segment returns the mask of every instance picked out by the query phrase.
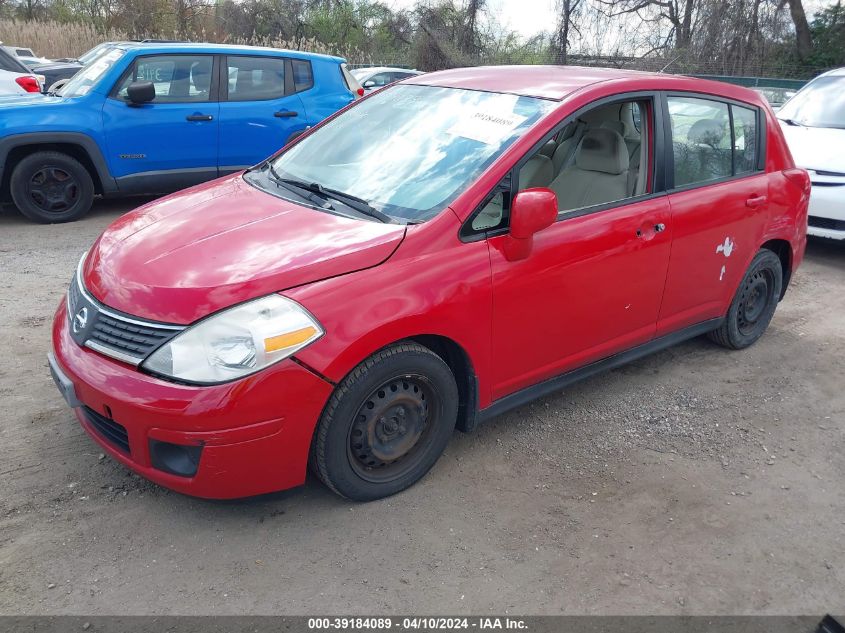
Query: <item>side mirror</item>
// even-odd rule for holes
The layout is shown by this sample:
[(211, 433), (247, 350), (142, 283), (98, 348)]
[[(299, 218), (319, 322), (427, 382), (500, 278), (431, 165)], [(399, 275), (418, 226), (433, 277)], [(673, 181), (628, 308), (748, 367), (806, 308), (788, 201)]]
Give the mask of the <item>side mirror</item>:
[(370, 89), (376, 86), (376, 82), (371, 79), (366, 81), (363, 84), (363, 88), (368, 89)]
[(151, 102), (155, 99), (156, 94), (153, 82), (147, 81), (137, 81), (130, 84), (127, 88), (127, 98), (132, 105), (139, 105)]
[(505, 246), (505, 255), (508, 260), (513, 261), (526, 258), (530, 254), (533, 243), (533, 236), (538, 232), (554, 223), (558, 214), (558, 207), (556, 194), (553, 190), (546, 188), (534, 188), (521, 191), (516, 195), (511, 205), (510, 218), (510, 234)]

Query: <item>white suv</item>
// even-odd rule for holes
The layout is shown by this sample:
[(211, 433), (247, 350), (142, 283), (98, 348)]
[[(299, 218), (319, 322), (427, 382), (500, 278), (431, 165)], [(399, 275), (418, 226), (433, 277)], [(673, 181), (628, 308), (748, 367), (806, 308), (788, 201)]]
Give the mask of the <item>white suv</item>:
[(37, 75), (33, 74), (21, 62), (0, 47), (0, 95), (9, 95), (31, 93), (40, 93), (42, 89), (42, 82)]
[(845, 68), (840, 68), (823, 74), (811, 81), (782, 106), (777, 113), (786, 139), (796, 164), (808, 170), (812, 184), (808, 223), (808, 234), (841, 240), (845, 240)]

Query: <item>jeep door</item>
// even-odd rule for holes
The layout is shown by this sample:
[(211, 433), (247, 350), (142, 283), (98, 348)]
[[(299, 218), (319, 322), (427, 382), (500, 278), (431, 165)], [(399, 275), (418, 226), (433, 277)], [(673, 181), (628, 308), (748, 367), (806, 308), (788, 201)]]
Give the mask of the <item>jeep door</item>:
[(304, 107), (296, 91), (298, 85), (311, 81), (310, 62), (271, 56), (230, 55), (223, 58), (221, 83), (219, 171), (223, 174), (245, 168), (261, 161), (281, 149), (294, 134), (305, 129), (307, 125)]
[[(217, 177), (219, 113), (214, 67), (216, 62), (213, 55), (182, 54), (156, 54), (138, 57), (113, 88), (103, 107), (104, 132), (108, 149), (108, 166), (122, 192), (164, 193)], [(154, 83), (156, 96), (151, 103), (133, 104), (127, 99), (127, 87), (135, 82), (150, 81)]]

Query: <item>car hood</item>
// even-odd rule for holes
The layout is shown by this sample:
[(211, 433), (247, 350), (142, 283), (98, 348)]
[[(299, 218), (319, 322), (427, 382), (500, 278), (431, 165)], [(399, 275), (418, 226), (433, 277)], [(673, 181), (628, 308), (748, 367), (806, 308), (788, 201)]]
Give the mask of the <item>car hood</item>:
[(796, 126), (782, 122), (781, 127), (797, 166), (807, 169), (845, 173), (845, 129)]
[(405, 226), (341, 217), (285, 201), (252, 187), (237, 174), (154, 201), (118, 219), (97, 240), (83, 266), (83, 280), (88, 291), (105, 305), (137, 317), (177, 324), (189, 324), (213, 312), (247, 300), (308, 283), (379, 265), (392, 255), (405, 236)]
[(54, 105), (64, 100), (59, 97), (48, 96), (41, 93), (20, 93), (13, 95), (4, 95), (0, 96), (0, 110), (10, 108), (28, 108)]
[(71, 69), (79, 70), (84, 66), (80, 63), (68, 62), (46, 62), (32, 65), (31, 68), (34, 72), (47, 71)]

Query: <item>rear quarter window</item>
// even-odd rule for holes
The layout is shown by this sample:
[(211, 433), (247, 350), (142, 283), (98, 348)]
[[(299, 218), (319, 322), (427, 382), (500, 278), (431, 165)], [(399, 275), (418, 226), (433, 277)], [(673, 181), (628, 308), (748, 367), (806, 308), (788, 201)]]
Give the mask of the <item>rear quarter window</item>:
[(312, 67), (310, 62), (306, 60), (292, 60), (292, 66), (295, 91), (299, 92), (310, 89), (314, 85), (313, 72)]

